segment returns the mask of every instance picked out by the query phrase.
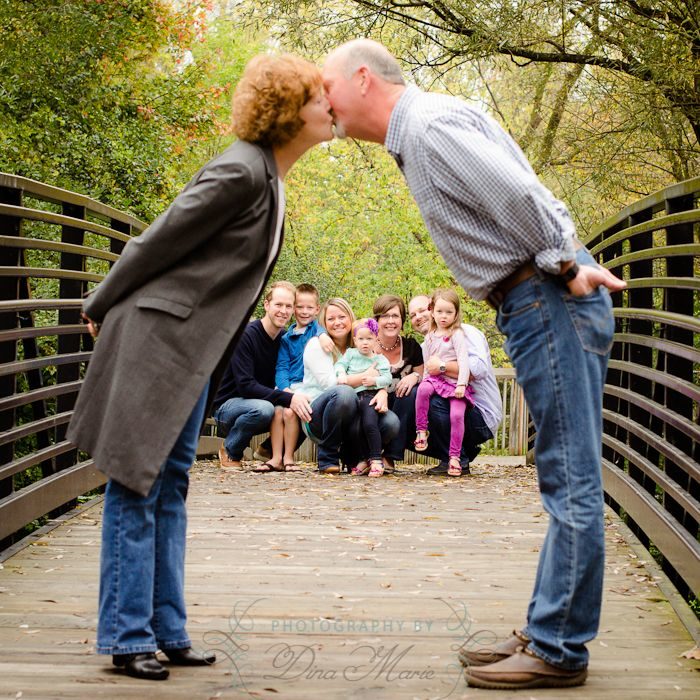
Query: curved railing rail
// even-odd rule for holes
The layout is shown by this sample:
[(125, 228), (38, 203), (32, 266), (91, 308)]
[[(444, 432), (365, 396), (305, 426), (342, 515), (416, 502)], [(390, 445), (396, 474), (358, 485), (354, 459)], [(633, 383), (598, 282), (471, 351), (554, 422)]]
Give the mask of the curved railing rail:
[(651, 552), (663, 560), (663, 568), (683, 595), (700, 595), (700, 545), (698, 541), (700, 517), (700, 322), (698, 318), (700, 310), (700, 177), (668, 187), (631, 205), (596, 228), (585, 242), (600, 263), (628, 281), (628, 290), (614, 295), (616, 332), (606, 384), (604, 403), (603, 475), (607, 499)]
[(0, 173), (0, 550), (11, 534), (46, 514), (54, 516), (71, 506), (75, 498), (103, 484), (105, 479), (90, 460), (64, 439), (86, 362), (92, 350), (92, 340), (80, 322), (81, 300), (90, 283), (99, 281), (119, 255), (127, 239), (144, 229), (144, 224), (133, 217), (87, 197), (21, 177)]
[[(0, 550), (11, 543), (12, 537), (27, 525), (48, 514), (52, 518), (71, 506), (76, 498), (102, 485), (105, 479), (88, 456), (79, 452), (64, 438), (93, 344), (80, 321), (81, 300), (89, 285), (101, 281), (127, 241), (146, 227), (141, 221), (84, 196), (24, 178), (0, 173)], [(527, 436), (527, 414), (519, 387), (515, 384), (513, 370), (498, 370), (507, 419), (487, 449), (523, 455)], [(217, 451), (220, 439), (205, 434), (200, 441), (200, 455)], [(308, 460), (316, 458), (311, 445), (306, 445)]]

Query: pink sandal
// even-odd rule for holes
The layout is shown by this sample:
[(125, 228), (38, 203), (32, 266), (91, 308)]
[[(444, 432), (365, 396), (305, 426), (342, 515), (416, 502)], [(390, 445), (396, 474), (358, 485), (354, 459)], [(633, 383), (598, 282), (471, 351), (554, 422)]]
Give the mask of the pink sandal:
[(448, 476), (457, 477), (461, 476), (462, 472), (462, 468), (459, 457), (450, 457), (449, 462), (448, 473), (447, 471)]
[(414, 444), (415, 450), (419, 452), (425, 451), (427, 449), (429, 432), (425, 430), (418, 430)]
[(367, 475), (370, 471), (370, 467), (366, 460), (361, 460), (351, 471), (351, 475), (356, 476), (362, 476)]
[(376, 460), (370, 460), (370, 466), (369, 477), (380, 477), (383, 475), (384, 471), (382, 460)]

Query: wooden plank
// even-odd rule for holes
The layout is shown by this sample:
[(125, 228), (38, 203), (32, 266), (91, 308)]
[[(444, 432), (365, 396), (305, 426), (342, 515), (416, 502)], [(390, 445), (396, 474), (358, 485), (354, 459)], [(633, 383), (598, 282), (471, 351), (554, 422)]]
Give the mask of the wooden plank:
[(97, 470), (91, 459), (76, 464), (62, 471), (42, 479), (0, 500), (0, 538), (6, 537), (36, 519), (77, 497), (99, 487), (106, 482), (106, 476)]
[(700, 221), (700, 210), (693, 210), (655, 217), (634, 225), (631, 225), (605, 238), (603, 242), (593, 246), (590, 250), (591, 254), (595, 256), (610, 246), (632, 237), (645, 233), (649, 233), (681, 224), (688, 223), (694, 223)]
[(30, 299), (24, 299), (4, 301), (0, 301), (0, 313), (13, 312), (30, 312), (38, 310), (44, 310), (74, 308), (81, 308), (83, 303), (83, 299), (41, 299), (34, 298)]
[(605, 491), (647, 532), (653, 533), (655, 546), (680, 574), (693, 591), (700, 591), (700, 543), (667, 511), (660, 508), (656, 499), (630, 478), (628, 474), (606, 460), (603, 460), (603, 478)]
[(30, 277), (53, 278), (64, 280), (73, 280), (99, 282), (106, 276), (101, 274), (79, 271), (74, 271), (57, 268), (23, 267), (18, 268), (7, 266), (0, 266), (0, 277)]
[(615, 307), (613, 313), (616, 319), (625, 318), (630, 318), (646, 320), (669, 325), (694, 332), (700, 332), (700, 319), (678, 313), (654, 309), (636, 308), (631, 307), (627, 308)]
[[(59, 252), (72, 253), (81, 256), (90, 257), (115, 262), (119, 256), (112, 252), (85, 245), (67, 243), (36, 238), (5, 236), (0, 235), (0, 246), (6, 246), (34, 250), (40, 249)], [(73, 220), (76, 222), (84, 222), (84, 220)], [(128, 241), (130, 237), (126, 235), (125, 240)], [(60, 223), (64, 224), (67, 222), (63, 221)]]
[[(7, 697), (41, 698), (161, 698), (355, 698), (387, 700), (418, 698), (474, 698), (481, 692), (466, 689), (454, 652), (468, 634), (481, 630), (501, 636), (522, 623), (547, 522), (537, 492), (534, 468), (477, 464), (472, 477), (455, 480), (425, 477), (423, 468), (402, 467), (397, 476), (378, 480), (319, 476), (312, 467), (295, 474), (256, 475), (246, 470), (223, 472), (213, 460), (195, 465), (190, 492), (187, 568), (188, 625), (195, 647), (218, 647), (220, 660), (213, 668), (174, 669), (168, 683), (148, 684), (122, 675), (94, 652), (100, 533), (100, 505), (84, 511), (6, 561), (0, 573), (0, 676)], [(641, 559), (628, 548), (615, 515), (606, 514), (607, 554), (604, 608), (600, 634), (591, 644), (591, 674), (584, 689), (545, 693), (553, 699), (573, 694), (594, 700), (656, 700), (667, 697), (694, 700), (700, 693), (698, 664), (678, 657), (694, 644)], [(284, 666), (280, 644), (293, 645), (297, 668)], [(396, 662), (393, 674), (366, 655), (389, 654)], [(244, 658), (234, 656), (234, 629), (246, 647)], [(236, 628), (236, 619), (251, 623), (248, 629)], [(490, 692), (488, 698), (510, 697), (509, 693)], [(526, 697), (545, 697), (538, 690)]]
[(0, 342), (12, 341), (14, 340), (62, 335), (78, 333), (83, 334), (88, 334), (87, 327), (81, 323), (79, 324), (69, 324), (58, 326), (43, 326), (28, 328), (28, 327), (9, 329), (11, 330), (0, 331)]
[(28, 360), (24, 360), (11, 363), (6, 363), (0, 366), (0, 376), (25, 372), (50, 366), (57, 366), (88, 361), (92, 353), (90, 352), (75, 352), (73, 353), (46, 355), (39, 358)]

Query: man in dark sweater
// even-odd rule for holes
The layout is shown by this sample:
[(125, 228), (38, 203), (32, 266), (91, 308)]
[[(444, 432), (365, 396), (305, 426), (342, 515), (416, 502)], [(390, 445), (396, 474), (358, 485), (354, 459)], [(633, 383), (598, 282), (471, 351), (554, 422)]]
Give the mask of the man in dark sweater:
[(265, 315), (262, 319), (251, 322), (245, 330), (232, 355), (214, 402), (214, 415), (220, 434), (225, 436), (224, 444), (218, 452), (222, 467), (240, 467), (242, 455), (253, 436), (268, 431), (275, 413), (275, 406), (289, 407), (304, 421), (310, 420), (311, 414), (309, 399), (304, 394), (281, 391), (275, 388), (275, 370), (282, 332), (291, 318), (295, 300), (295, 288), (291, 283), (282, 281), (274, 284), (266, 294), (264, 302)]

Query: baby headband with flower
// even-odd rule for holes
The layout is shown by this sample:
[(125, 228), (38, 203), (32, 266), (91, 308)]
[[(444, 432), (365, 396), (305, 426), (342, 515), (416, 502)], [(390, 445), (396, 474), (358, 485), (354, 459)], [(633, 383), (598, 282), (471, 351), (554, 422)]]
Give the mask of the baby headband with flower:
[(354, 338), (357, 332), (360, 328), (367, 328), (373, 335), (378, 336), (378, 325), (377, 321), (373, 318), (363, 318), (354, 322), (352, 329), (353, 336)]

